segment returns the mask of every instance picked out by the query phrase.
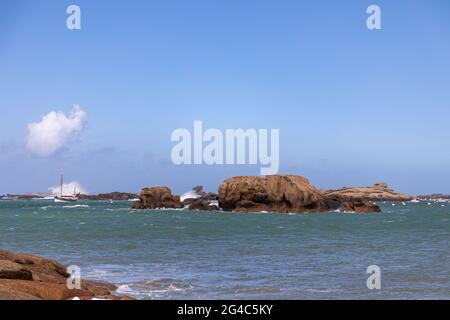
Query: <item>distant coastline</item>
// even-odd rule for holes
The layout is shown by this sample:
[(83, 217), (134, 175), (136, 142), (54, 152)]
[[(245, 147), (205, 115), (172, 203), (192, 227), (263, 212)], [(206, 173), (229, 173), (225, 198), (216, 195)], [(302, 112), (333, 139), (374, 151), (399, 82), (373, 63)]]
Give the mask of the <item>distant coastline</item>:
[[(118, 201), (125, 200), (123, 201), (136, 199), (140, 196), (138, 194), (129, 192), (115, 192), (101, 193), (83, 194), (79, 195), (81, 200), (113, 200)], [(1, 195), (0, 199), (9, 200), (30, 200), (37, 199), (35, 200), (51, 198), (55, 195), (50, 193), (34, 192), (27, 192), (29, 193), (17, 194), (11, 194)]]

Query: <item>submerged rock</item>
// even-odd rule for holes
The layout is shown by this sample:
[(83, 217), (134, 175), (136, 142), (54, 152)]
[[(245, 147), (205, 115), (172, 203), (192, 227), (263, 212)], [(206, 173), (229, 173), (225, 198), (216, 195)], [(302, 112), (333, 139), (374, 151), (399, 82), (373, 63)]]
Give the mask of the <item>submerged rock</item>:
[(81, 299), (91, 299), (95, 298), (114, 299), (131, 299), (128, 297), (112, 296), (112, 292), (116, 290), (115, 285), (97, 281), (85, 280), (81, 280), (81, 288), (72, 290), (67, 287), (67, 280), (69, 276), (64, 266), (57, 261), (27, 254), (19, 254), (0, 249), (0, 300), (65, 300), (77, 297)]
[(330, 196), (325, 196), (327, 205), (330, 210), (342, 212), (370, 213), (382, 212), (381, 211), (380, 207), (373, 202), (360, 199), (352, 198), (348, 198), (343, 196), (337, 195)]
[(147, 209), (170, 208), (181, 208), (183, 207), (179, 196), (173, 195), (169, 187), (154, 187), (150, 188), (143, 188), (139, 197), (140, 200), (134, 203), (132, 207), (134, 209)]

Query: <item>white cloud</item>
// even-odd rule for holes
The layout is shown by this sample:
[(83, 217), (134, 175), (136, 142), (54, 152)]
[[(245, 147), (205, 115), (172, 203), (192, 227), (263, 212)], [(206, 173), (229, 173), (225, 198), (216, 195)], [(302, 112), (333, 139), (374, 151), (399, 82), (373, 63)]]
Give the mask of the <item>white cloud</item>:
[[(63, 195), (71, 195), (75, 192), (77, 193), (86, 194), (88, 193), (79, 183), (74, 181), (74, 182), (67, 183), (63, 184)], [(53, 195), (60, 195), (60, 187), (59, 185), (54, 187), (50, 187), (49, 189)]]
[(73, 140), (83, 128), (86, 120), (86, 112), (81, 109), (79, 105), (74, 105), (69, 116), (66, 116), (62, 111), (50, 111), (47, 115), (43, 116), (40, 122), (28, 124), (27, 148), (34, 153), (41, 156), (50, 156)]

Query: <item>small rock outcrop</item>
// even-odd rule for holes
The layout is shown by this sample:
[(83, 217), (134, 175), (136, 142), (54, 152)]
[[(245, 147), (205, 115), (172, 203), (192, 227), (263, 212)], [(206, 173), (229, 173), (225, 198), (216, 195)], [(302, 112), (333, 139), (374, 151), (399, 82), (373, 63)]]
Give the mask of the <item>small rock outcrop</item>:
[(344, 212), (367, 213), (372, 213), (381, 212), (380, 207), (374, 203), (370, 201), (354, 198), (350, 198), (338, 195), (333, 195), (329, 196), (325, 196), (325, 200), (330, 211), (335, 211)]
[(114, 285), (102, 282), (87, 280), (81, 280), (81, 288), (72, 290), (67, 287), (67, 280), (69, 276), (64, 266), (53, 260), (27, 254), (20, 254), (11, 252), (4, 250), (0, 250), (0, 300), (65, 300), (72, 299), (76, 297), (82, 300), (88, 300), (96, 298), (115, 300), (127, 300), (133, 298), (127, 297), (113, 296), (111, 293), (117, 289)]
[(189, 210), (193, 210), (212, 211), (219, 210), (217, 203), (218, 197), (217, 193), (209, 192), (208, 193), (203, 191), (203, 186), (196, 186), (190, 191), (181, 196), (183, 206)]
[(140, 200), (134, 203), (132, 207), (134, 209), (148, 209), (171, 208), (182, 208), (183, 206), (180, 200), (180, 197), (176, 195), (172, 195), (170, 188), (166, 187), (154, 187), (150, 188), (143, 188), (139, 197)]
[(355, 187), (345, 188), (330, 190), (323, 190), (323, 194), (328, 197), (335, 196), (340, 196), (349, 199), (359, 199), (365, 201), (409, 201), (415, 198), (414, 197), (404, 194), (396, 192), (392, 189), (385, 183), (377, 183), (372, 186), (366, 187)]
[(189, 203), (186, 208), (189, 210), (193, 210), (210, 211), (215, 211), (220, 210), (218, 206), (214, 204), (211, 204), (207, 201), (200, 199), (192, 199), (192, 201), (189, 201)]

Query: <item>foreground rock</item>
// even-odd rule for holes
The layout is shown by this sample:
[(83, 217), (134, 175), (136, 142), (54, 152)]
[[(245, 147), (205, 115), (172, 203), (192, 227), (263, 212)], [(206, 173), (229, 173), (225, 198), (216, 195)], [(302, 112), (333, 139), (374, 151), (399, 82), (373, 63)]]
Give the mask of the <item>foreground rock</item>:
[(0, 250), (0, 300), (63, 300), (72, 299), (76, 297), (82, 300), (93, 299), (127, 300), (133, 298), (127, 297), (112, 296), (112, 292), (117, 289), (114, 285), (102, 282), (87, 280), (81, 280), (81, 289), (76, 289), (72, 290), (67, 287), (67, 280), (69, 276), (66, 271), (66, 267), (53, 260), (27, 254), (20, 254), (14, 253), (4, 250)]
[(134, 209), (148, 209), (171, 208), (182, 208), (183, 206), (180, 200), (180, 197), (172, 194), (171, 190), (167, 187), (155, 187), (151, 188), (143, 188), (139, 197), (140, 200), (134, 203), (132, 207)]
[(358, 187), (344, 188), (332, 190), (324, 190), (323, 194), (327, 197), (339, 196), (348, 199), (357, 199), (365, 201), (408, 201), (413, 200), (414, 197), (400, 193), (398, 193), (391, 189), (389, 187), (386, 183), (377, 183), (372, 186), (368, 187)]
[(380, 208), (375, 204), (359, 199), (337, 196), (327, 196), (310, 184), (306, 178), (300, 176), (288, 175), (274, 175), (265, 177), (248, 176), (236, 177), (225, 180), (221, 185), (219, 189), (219, 205), (224, 211), (255, 212), (266, 211), (283, 213), (292, 212), (300, 213), (305, 212), (318, 212), (336, 210), (345, 212), (349, 211), (362, 213), (373, 212), (380, 212)]

